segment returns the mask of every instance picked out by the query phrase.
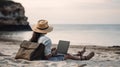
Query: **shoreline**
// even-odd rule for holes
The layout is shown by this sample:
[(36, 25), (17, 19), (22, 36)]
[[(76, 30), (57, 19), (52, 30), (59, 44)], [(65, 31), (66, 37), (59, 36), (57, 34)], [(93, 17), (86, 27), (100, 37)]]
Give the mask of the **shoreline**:
[[(86, 47), (88, 49), (101, 50), (115, 51), (120, 50), (120, 46), (116, 45), (117, 46), (107, 46), (93, 45), (71, 45), (68, 47), (73, 48), (81, 48)], [(12, 39), (14, 40), (10, 39), (8, 39), (0, 38), (0, 44), (1, 42), (5, 44), (5, 42), (10, 43), (13, 43), (13, 45), (21, 45), (19, 44), (23, 41), (17, 40)], [(52, 44), (52, 47), (57, 47), (57, 44)], [(10, 44), (10, 45), (11, 45), (12, 44)]]

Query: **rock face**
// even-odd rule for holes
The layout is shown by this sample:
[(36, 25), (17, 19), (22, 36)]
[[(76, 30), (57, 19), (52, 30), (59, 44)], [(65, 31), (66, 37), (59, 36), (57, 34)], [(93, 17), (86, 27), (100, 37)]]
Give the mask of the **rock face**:
[(28, 22), (27, 21), (28, 18), (25, 16), (25, 11), (23, 6), (19, 3), (18, 3), (11, 1), (6, 1), (2, 0), (4, 1), (0, 1), (0, 32), (1, 30), (5, 31), (3, 30), (9, 30), (7, 31), (11, 30), (10, 31), (14, 30), (12, 31), (17, 30), (28, 30), (26, 29), (30, 30), (31, 30), (31, 29)]

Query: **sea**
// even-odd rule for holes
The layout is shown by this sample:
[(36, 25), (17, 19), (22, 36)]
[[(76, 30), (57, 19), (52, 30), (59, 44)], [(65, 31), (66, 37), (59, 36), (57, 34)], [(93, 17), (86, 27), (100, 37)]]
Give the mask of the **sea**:
[[(58, 44), (59, 40), (61, 40), (70, 41), (70, 45), (90, 45), (105, 46), (120, 46), (120, 24), (52, 24), (53, 28), (54, 27), (53, 31), (45, 35), (48, 36), (50, 38), (51, 38), (53, 44)], [(1, 38), (5, 38), (19, 40), (28, 40), (32, 37), (32, 33), (34, 32), (30, 31), (11, 31), (13, 32), (3, 31), (5, 32), (0, 32), (0, 36)]]

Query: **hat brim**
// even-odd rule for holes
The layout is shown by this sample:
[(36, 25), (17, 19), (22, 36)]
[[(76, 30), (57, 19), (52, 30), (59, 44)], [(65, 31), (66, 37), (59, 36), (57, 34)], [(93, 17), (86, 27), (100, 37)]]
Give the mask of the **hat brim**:
[(34, 32), (43, 33), (48, 33), (52, 31), (53, 29), (52, 25), (51, 27), (50, 25), (47, 29), (41, 30), (37, 28), (37, 25), (34, 25), (32, 28), (32, 29)]

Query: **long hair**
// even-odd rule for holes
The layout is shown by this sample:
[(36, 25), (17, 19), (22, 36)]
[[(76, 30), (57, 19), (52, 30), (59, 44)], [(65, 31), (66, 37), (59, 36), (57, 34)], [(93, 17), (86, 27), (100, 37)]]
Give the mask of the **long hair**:
[(38, 39), (44, 34), (41, 33), (33, 32), (32, 38), (29, 40), (32, 42), (38, 42)]

